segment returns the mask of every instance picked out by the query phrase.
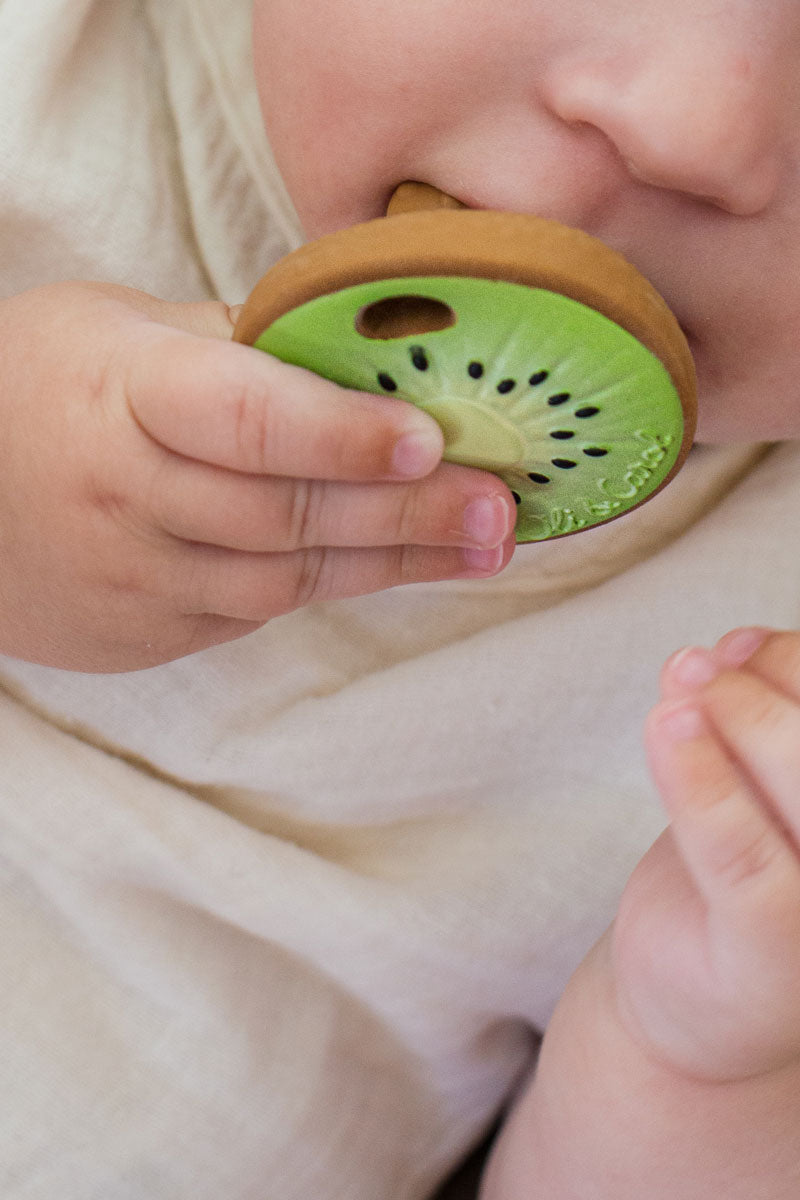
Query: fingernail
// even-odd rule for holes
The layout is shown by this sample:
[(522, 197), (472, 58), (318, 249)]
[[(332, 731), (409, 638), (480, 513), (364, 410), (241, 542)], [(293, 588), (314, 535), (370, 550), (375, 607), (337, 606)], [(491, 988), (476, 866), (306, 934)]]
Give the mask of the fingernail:
[(437, 427), (430, 427), (426, 427), (403, 435), (395, 445), (392, 457), (392, 469), (395, 474), (405, 477), (421, 477), (433, 470), (438, 463), (441, 457), (443, 443), (441, 434)]
[(673, 741), (688, 741), (696, 738), (707, 732), (707, 725), (704, 716), (696, 706), (683, 702), (665, 702), (653, 710), (652, 718), (666, 735)]
[(691, 646), (678, 652), (668, 661), (667, 668), (672, 679), (684, 687), (691, 689), (699, 688), (710, 682), (718, 673), (718, 668), (709, 651), (701, 647)]
[(469, 572), (482, 575), (495, 573), (501, 566), (504, 555), (503, 545), (490, 548), (478, 548), (468, 547), (463, 550), (464, 560)]
[(508, 507), (501, 497), (481, 497), (470, 502), (464, 510), (463, 521), (463, 530), (467, 537), (479, 546), (490, 548), (496, 547), (504, 541), (509, 531), (509, 516)]
[(735, 668), (743, 665), (765, 641), (768, 635), (768, 630), (755, 627), (749, 627), (733, 631), (721, 638), (714, 648), (713, 653), (718, 662), (727, 667)]

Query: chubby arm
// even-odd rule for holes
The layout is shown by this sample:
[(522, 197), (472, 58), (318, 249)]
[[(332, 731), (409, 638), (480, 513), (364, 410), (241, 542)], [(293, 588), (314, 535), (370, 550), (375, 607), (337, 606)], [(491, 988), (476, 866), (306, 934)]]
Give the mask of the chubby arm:
[(481, 1200), (752, 1200), (795, 1200), (800, 1193), (800, 634), (749, 629), (728, 634), (711, 652), (692, 647), (669, 660), (662, 675), (662, 700), (649, 717), (646, 734), (651, 767), (672, 823), (638, 866), (626, 888), (615, 923), (574, 975), (547, 1030), (537, 1071), (510, 1117), (487, 1173)]
[(479, 1200), (755, 1200), (796, 1200), (800, 1192), (800, 1064), (734, 1083), (694, 1079), (658, 1060), (634, 1039), (617, 1014), (607, 962), (610, 943), (606, 938), (573, 976), (547, 1031), (536, 1073), (516, 1104), (498, 1140), (484, 1178)]

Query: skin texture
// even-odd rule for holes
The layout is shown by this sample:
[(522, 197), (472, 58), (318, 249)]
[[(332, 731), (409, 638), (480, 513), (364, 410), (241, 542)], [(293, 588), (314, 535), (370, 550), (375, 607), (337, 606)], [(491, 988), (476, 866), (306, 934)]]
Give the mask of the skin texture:
[(389, 0), (376, 7), (364, 0), (255, 0), (257, 74), (267, 129), (299, 214), (311, 238), (382, 214), (394, 187), (406, 178), (431, 183), (472, 207), (531, 212), (582, 228), (625, 254), (663, 293), (690, 337), (697, 363), (701, 398), (699, 437), (717, 441), (794, 437), (800, 428), (795, 383), (800, 373), (800, 152), (800, 12), (794, 0), (677, 0), (667, 5), (654, 0), (510, 0), (500, 6), (492, 0), (433, 0), (412, 6)]
[[(470, 207), (530, 212), (585, 229), (627, 256), (666, 297), (690, 339), (699, 372), (699, 440), (727, 442), (797, 438), (800, 431), (800, 9), (795, 0), (579, 0), (432, 0), (410, 6), (398, 0), (255, 0), (256, 69), (265, 121), (285, 179), (310, 237), (380, 215), (395, 187), (406, 178), (432, 184)], [(728, 634), (712, 651), (694, 647), (675, 656), (664, 668), (661, 701), (647, 719), (649, 761), (672, 823), (627, 884), (616, 923), (575, 974), (545, 1038), (540, 1067), (506, 1127), (484, 1186), (484, 1200), (624, 1200), (798, 1196), (800, 1184), (800, 635), (748, 630)]]
[(406, 582), (491, 575), (506, 563), (513, 549), (514, 504), (504, 485), (490, 474), (440, 463), (443, 439), (436, 423), (408, 405), (350, 392), (230, 341), (234, 320), (223, 304), (170, 304), (124, 288), (82, 283), (46, 286), (0, 302), (0, 339), (5, 348), (1, 402), (5, 455), (0, 480), (0, 544), (4, 565), (0, 594), (0, 652), (68, 669), (112, 672), (151, 666), (248, 633), (273, 617), (317, 600), (359, 594)]

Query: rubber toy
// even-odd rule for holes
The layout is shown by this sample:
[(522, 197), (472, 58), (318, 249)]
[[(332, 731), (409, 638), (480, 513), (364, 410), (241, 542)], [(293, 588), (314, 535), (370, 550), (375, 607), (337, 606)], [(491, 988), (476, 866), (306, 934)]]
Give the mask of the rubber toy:
[(423, 408), (439, 422), (445, 437), (445, 459), (490, 470), (505, 481), (517, 502), (516, 541), (538, 541), (586, 530), (627, 513), (659, 492), (680, 470), (692, 443), (696, 418), (696, 373), (687, 341), (673, 313), (652, 285), (624, 258), (602, 242), (578, 230), (528, 214), (470, 210), (428, 185), (408, 182), (396, 190), (385, 216), (312, 241), (279, 261), (256, 285), (242, 309), (233, 337), (347, 387), (388, 395)]

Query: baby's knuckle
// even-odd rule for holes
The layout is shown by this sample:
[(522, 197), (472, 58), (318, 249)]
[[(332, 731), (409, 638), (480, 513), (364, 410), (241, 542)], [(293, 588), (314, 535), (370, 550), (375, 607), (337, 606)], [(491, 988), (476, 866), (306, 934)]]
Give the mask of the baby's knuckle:
[(116, 555), (101, 565), (103, 588), (115, 604), (124, 598), (142, 604), (157, 603), (165, 592), (164, 574), (159, 565), (151, 556), (139, 553), (131, 553), (126, 555)]
[(84, 496), (89, 511), (101, 522), (107, 522), (125, 529), (138, 526), (141, 519), (138, 498), (130, 494), (127, 489), (110, 481), (92, 480), (85, 485)]
[(409, 544), (417, 542), (421, 539), (429, 513), (423, 497), (425, 491), (424, 487), (410, 485), (402, 488), (395, 517), (393, 534), (399, 542)]
[(286, 536), (291, 547), (304, 549), (314, 547), (319, 539), (321, 500), (321, 489), (310, 480), (297, 480), (292, 483), (286, 522)]
[(771, 873), (773, 869), (784, 857), (782, 845), (771, 829), (762, 829), (749, 835), (742, 832), (734, 836), (720, 847), (717, 866), (718, 875), (724, 877), (730, 887), (735, 889), (744, 888)]
[(781, 729), (781, 712), (780, 707), (776, 702), (777, 697), (770, 691), (766, 689), (752, 690), (748, 697), (747, 710), (747, 720), (749, 725), (763, 737), (768, 738), (771, 742)]
[(162, 540), (148, 505), (139, 492), (124, 485), (124, 481), (116, 482), (110, 477), (104, 478), (92, 478), (84, 481), (73, 505), (65, 506), (64, 519), (73, 521), (82, 531), (81, 548), (97, 570), (106, 563), (127, 565), (138, 556), (130, 551), (160, 546)]
[(392, 575), (395, 582), (399, 584), (403, 584), (422, 581), (428, 576), (421, 559), (419, 548), (412, 544), (406, 543), (397, 546), (393, 556), (393, 566)]
[(331, 572), (330, 553), (325, 547), (312, 547), (303, 551), (298, 557), (298, 568), (293, 590), (294, 594), (294, 607), (303, 607), (326, 597), (329, 590), (329, 580)]
[(244, 471), (268, 472), (270, 459), (273, 454), (276, 435), (276, 426), (273, 400), (263, 387), (247, 383), (239, 386), (231, 402), (233, 443), (236, 460)]

